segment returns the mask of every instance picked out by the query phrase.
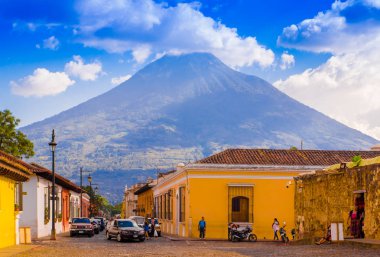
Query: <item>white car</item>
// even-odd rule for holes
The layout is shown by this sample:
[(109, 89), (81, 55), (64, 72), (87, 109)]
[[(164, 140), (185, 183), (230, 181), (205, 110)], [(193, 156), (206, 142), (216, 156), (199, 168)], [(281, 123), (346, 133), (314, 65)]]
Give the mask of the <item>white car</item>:
[(128, 219), (134, 220), (138, 225), (138, 226), (143, 228), (144, 226), (145, 221), (145, 217), (141, 216), (130, 216)]

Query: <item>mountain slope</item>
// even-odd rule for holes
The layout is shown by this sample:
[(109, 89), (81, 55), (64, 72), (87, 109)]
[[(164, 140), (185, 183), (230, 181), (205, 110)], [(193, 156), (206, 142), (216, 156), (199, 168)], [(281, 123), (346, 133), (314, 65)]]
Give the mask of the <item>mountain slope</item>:
[(344, 125), (298, 102), (284, 94), (262, 79), (240, 73), (229, 68), (212, 55), (203, 53), (198, 53), (178, 56), (166, 56), (148, 65), (137, 73), (132, 78), (106, 93), (50, 118), (21, 129), (35, 142), (37, 161), (48, 166), (50, 153), (47, 146), (52, 128), (56, 129), (57, 139), (59, 143), (57, 158), (59, 169), (69, 175), (80, 166), (95, 170), (120, 170), (170, 168), (177, 163), (198, 159), (227, 147), (247, 147), (288, 148), (293, 145), (298, 146), (303, 139), (305, 148), (326, 149), (366, 149), (375, 144), (376, 140)]

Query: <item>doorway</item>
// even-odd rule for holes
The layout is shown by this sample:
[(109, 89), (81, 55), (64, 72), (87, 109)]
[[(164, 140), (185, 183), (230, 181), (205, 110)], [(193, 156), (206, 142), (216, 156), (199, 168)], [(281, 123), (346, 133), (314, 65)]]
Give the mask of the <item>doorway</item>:
[(354, 205), (356, 213), (356, 222), (357, 226), (356, 231), (352, 231), (354, 235), (355, 238), (364, 238), (365, 236), (364, 230), (363, 230), (365, 215), (365, 193), (361, 191), (357, 192), (354, 192)]

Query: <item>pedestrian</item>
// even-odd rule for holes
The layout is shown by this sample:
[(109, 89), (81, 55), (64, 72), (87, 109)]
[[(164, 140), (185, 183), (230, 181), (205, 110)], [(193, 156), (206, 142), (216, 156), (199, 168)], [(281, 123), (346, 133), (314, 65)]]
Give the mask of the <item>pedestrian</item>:
[(279, 240), (278, 234), (277, 234), (279, 230), (279, 223), (277, 219), (278, 218), (275, 218), (273, 224), (272, 223), (272, 228), (274, 232), (274, 240)]
[(205, 217), (202, 217), (198, 224), (198, 229), (200, 234), (199, 235), (200, 239), (204, 239), (205, 238), (206, 226), (206, 222), (204, 218)]
[(151, 237), (155, 237), (156, 232), (157, 233), (155, 229), (155, 221), (153, 217), (151, 219), (151, 225), (150, 223), (151, 229)]
[(327, 231), (326, 237), (321, 238), (319, 241), (315, 242), (315, 244), (319, 245), (324, 243), (326, 242), (331, 243), (331, 228), (329, 224)]
[(148, 241), (149, 239), (149, 225), (147, 221), (145, 221), (144, 226), (145, 236)]
[(351, 210), (349, 213), (349, 217), (350, 227), (351, 235), (355, 237), (353, 238), (359, 238), (360, 231), (359, 228), (359, 224), (360, 218), (358, 214), (359, 214), (357, 209), (359, 208), (355, 207), (355, 210)]

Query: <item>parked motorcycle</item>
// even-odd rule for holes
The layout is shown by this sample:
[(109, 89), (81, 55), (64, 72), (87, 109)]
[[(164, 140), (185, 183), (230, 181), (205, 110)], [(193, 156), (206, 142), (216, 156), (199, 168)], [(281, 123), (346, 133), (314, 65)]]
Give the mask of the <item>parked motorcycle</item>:
[(244, 227), (246, 228), (242, 228), (238, 225), (234, 224), (230, 224), (228, 230), (228, 240), (231, 241), (241, 241), (245, 239), (246, 239), (251, 242), (256, 242), (257, 240), (257, 236), (253, 233), (252, 232), (252, 228), (248, 226)]

